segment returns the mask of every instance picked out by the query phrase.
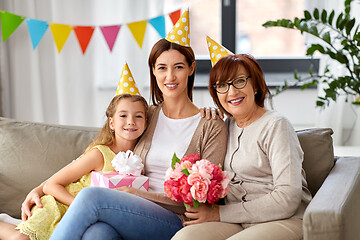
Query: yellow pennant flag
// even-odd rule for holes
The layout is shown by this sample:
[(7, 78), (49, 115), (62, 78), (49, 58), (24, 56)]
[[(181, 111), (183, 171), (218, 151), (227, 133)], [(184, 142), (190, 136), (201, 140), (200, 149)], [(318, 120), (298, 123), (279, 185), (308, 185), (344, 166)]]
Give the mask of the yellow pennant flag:
[(137, 21), (139, 22), (134, 22), (127, 24), (128, 27), (132, 33), (132, 34), (140, 47), (141, 49), (143, 42), (145, 33), (147, 22), (148, 21)]
[(60, 53), (63, 47), (73, 28), (73, 27), (69, 25), (61, 24), (53, 23), (55, 24), (50, 24), (50, 26), (55, 43), (57, 47), (58, 53)]

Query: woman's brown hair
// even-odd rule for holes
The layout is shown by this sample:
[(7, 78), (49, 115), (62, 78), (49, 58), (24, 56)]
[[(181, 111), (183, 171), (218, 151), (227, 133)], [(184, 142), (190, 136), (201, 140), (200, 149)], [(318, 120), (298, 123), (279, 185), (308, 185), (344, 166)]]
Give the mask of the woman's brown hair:
[(259, 64), (255, 59), (255, 58), (248, 54), (236, 54), (222, 57), (213, 67), (210, 72), (209, 84), (208, 88), (214, 102), (220, 110), (229, 116), (232, 116), (221, 105), (217, 95), (217, 93), (213, 86), (215, 84), (221, 82), (226, 82), (237, 77), (239, 67), (243, 66), (250, 76), (249, 81), (252, 81), (253, 88), (256, 90), (255, 99), (256, 104), (261, 107), (264, 107), (264, 103), (267, 96), (271, 104), (271, 94), (266, 84), (263, 74), (263, 72)]
[[(153, 72), (153, 68), (155, 67), (155, 63), (158, 57), (165, 51), (172, 49), (176, 50), (185, 56), (187, 62), (190, 67), (194, 61), (195, 63), (195, 56), (193, 51), (191, 47), (187, 47), (174, 43), (170, 42), (165, 39), (160, 39), (153, 47), (149, 55), (148, 63), (150, 70), (150, 92), (151, 100), (154, 105), (158, 105), (159, 103), (163, 102), (163, 95), (157, 84), (156, 78)], [(192, 101), (192, 93), (194, 84), (195, 70), (192, 75), (188, 77), (187, 93), (190, 100)]]
[(148, 109), (148, 105), (146, 101), (142, 96), (138, 95), (133, 95), (129, 94), (125, 93), (127, 94), (121, 94), (114, 97), (113, 98), (110, 103), (106, 111), (106, 115), (107, 119), (103, 127), (100, 131), (97, 137), (87, 148), (85, 152), (91, 150), (94, 146), (99, 145), (103, 145), (110, 146), (114, 144), (115, 140), (115, 133), (110, 129), (109, 122), (109, 118), (113, 117), (116, 111), (119, 102), (124, 99), (129, 99), (133, 102), (140, 102), (143, 104), (146, 116), (146, 123), (148, 119), (147, 114)]

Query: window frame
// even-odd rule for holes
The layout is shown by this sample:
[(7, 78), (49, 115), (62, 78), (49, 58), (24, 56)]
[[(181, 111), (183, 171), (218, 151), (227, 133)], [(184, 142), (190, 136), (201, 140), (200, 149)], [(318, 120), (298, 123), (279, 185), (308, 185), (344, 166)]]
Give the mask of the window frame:
[[(279, 55), (280, 56), (262, 57), (258, 57), (256, 58), (265, 74), (288, 73), (292, 75), (296, 69), (300, 73), (307, 73), (312, 65), (313, 73), (319, 72), (320, 59), (315, 57), (309, 57), (305, 56), (297, 57), (286, 57)], [(236, 0), (221, 0), (221, 44), (235, 54), (236, 46)], [(211, 69), (211, 63), (210, 58), (196, 58), (196, 70), (197, 74), (201, 74), (208, 75)], [(269, 82), (267, 83), (269, 88), (275, 88), (283, 85), (283, 81), (279, 80), (280, 81), (275, 83)], [(195, 81), (195, 88), (207, 88), (207, 84), (202, 81)], [(293, 78), (288, 80), (290, 82), (297, 81)], [(302, 85), (297, 85), (292, 88), (300, 88)]]

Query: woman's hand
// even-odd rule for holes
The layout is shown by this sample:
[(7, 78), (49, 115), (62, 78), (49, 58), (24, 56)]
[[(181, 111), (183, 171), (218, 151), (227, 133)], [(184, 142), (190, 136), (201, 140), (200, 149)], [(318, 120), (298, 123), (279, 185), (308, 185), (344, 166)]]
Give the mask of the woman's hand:
[(41, 202), (40, 199), (44, 194), (43, 191), (43, 184), (41, 184), (41, 185), (33, 189), (27, 196), (22, 204), (21, 211), (21, 217), (23, 221), (25, 221), (29, 218), (31, 217), (31, 208), (35, 205), (40, 208), (42, 208), (43, 207)]
[(114, 188), (117, 190), (129, 193), (136, 195), (137, 189), (133, 188), (134, 187), (122, 186), (124, 187)]
[(192, 207), (190, 207), (186, 208), (185, 216), (191, 220), (185, 222), (184, 224), (185, 226), (195, 224), (206, 222), (216, 222), (220, 221), (220, 219), (219, 206), (217, 205), (211, 206), (213, 205), (204, 204), (200, 204), (200, 206), (196, 208)]
[(200, 109), (201, 116), (203, 119), (205, 116), (207, 120), (210, 120), (211, 118), (215, 120), (217, 119), (217, 115), (218, 117), (219, 115), (220, 119), (224, 119), (224, 115), (223, 114), (219, 109), (212, 107), (203, 107), (201, 108)]

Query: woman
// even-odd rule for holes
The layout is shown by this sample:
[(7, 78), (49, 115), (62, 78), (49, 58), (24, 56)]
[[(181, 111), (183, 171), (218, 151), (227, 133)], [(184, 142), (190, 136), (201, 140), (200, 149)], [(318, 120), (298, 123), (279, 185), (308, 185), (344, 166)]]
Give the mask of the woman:
[(210, 73), (209, 90), (214, 101), (220, 109), (229, 117), (226, 121), (228, 129), (228, 139), (227, 152), (224, 163), (224, 168), (231, 178), (230, 191), (225, 200), (225, 205), (218, 205), (214, 207), (203, 205), (197, 208), (188, 208), (185, 216), (192, 220), (185, 222), (186, 227), (178, 232), (172, 239), (280, 239), (302, 239), (302, 216), (307, 205), (311, 199), (311, 195), (307, 188), (304, 172), (302, 168), (303, 153), (296, 134), (288, 120), (276, 113), (265, 109), (264, 102), (267, 94), (270, 98), (270, 93), (263, 77), (263, 73), (260, 66), (254, 58), (245, 54), (225, 56), (216, 63)]
[[(162, 39), (155, 44), (149, 56), (149, 66), (151, 74), (151, 93), (153, 104), (149, 111), (149, 123), (148, 127), (135, 148), (134, 152), (144, 160), (145, 170), (144, 174), (150, 178), (150, 191), (146, 192), (127, 187), (123, 188), (119, 191), (102, 188), (86, 188), (78, 194), (54, 232), (51, 239), (110, 239), (114, 238), (129, 239), (169, 239), (183, 226), (180, 215), (186, 211), (183, 205), (169, 199), (165, 194), (163, 188), (165, 172), (171, 164), (171, 158), (174, 152), (179, 156), (197, 153), (203, 158), (207, 159), (217, 164), (222, 163), (225, 156), (227, 135), (225, 125), (222, 120), (207, 120), (201, 117), (198, 109), (192, 102), (192, 92), (194, 83), (195, 57), (191, 48), (182, 46)], [(42, 195), (40, 186), (31, 195), (24, 204), (26, 208), (34, 195)]]

